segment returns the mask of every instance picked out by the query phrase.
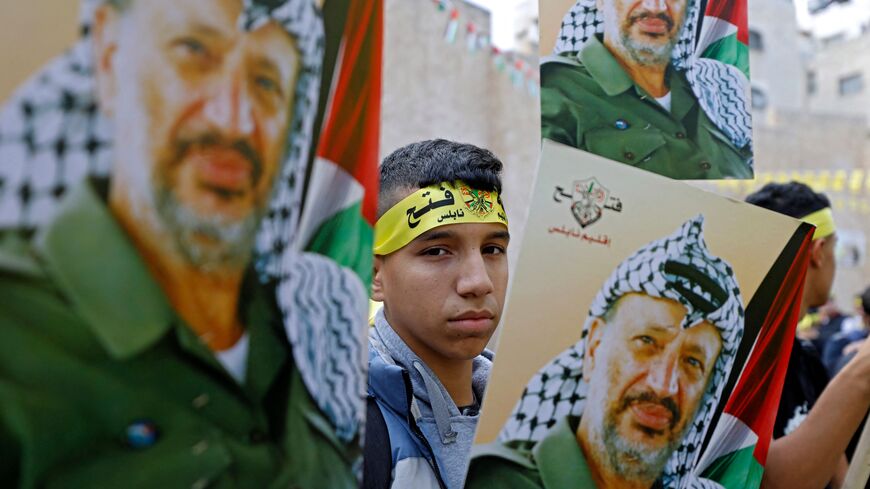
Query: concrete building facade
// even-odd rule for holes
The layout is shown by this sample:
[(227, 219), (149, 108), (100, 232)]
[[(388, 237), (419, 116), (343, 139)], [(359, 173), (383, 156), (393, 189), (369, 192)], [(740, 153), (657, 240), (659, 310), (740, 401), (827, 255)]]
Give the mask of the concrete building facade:
[(807, 107), (812, 113), (856, 115), (870, 120), (870, 31), (868, 33), (841, 41), (822, 43), (808, 62), (806, 68), (806, 78), (813, 81), (807, 88)]
[(793, 4), (787, 0), (760, 0), (752, 2), (749, 18), (750, 42), (750, 74), (756, 118), (759, 113), (764, 114), (768, 109), (779, 110), (800, 110), (804, 102), (804, 90), (801, 81), (804, 77), (804, 64), (800, 49), (800, 39)]

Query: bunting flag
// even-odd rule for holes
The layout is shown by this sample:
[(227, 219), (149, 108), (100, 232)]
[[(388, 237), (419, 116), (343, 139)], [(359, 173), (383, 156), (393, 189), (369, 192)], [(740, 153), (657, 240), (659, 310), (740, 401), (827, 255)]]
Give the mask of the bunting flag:
[(490, 40), (487, 34), (485, 33), (479, 33), (477, 36), (478, 43), (478, 48), (481, 49), (485, 49), (490, 46)]
[(535, 73), (531, 73), (527, 79), (527, 87), (530, 95), (534, 96), (538, 96), (539, 92), (540, 82)]
[(472, 22), (468, 22), (466, 26), (466, 45), (469, 52), (475, 52), (478, 47), (478, 36), (477, 29), (476, 25)]
[[(466, 49), (471, 53), (475, 53), (480, 50), (489, 53), (497, 70), (501, 72), (506, 70), (509, 78), (516, 89), (525, 89), (530, 96), (537, 96), (539, 91), (539, 80), (537, 76), (537, 70), (526, 69), (522, 59), (512, 52), (503, 52), (493, 45), (486, 31), (479, 26), (473, 21), (467, 21), (464, 28)], [(436, 7), (439, 12), (448, 12), (448, 21), (444, 30), (443, 39), (450, 44), (455, 43), (460, 34), (460, 26), (464, 17), (460, 10), (449, 0), (432, 0), (432, 4)]]
[(499, 72), (505, 71), (506, 63), (505, 56), (496, 46), (492, 46), (491, 51), (494, 65)]
[[(796, 233), (766, 277), (746, 311), (747, 329), (752, 323), (761, 324), (759, 334), (746, 364), (738, 379), (708, 444), (708, 448), (698, 466), (702, 477), (715, 481), (727, 489), (759, 488), (772, 435), (778, 406), (790, 357), (803, 289), (803, 277), (807, 269), (812, 233)], [(771, 290), (770, 297), (763, 293)]]
[(453, 8), (449, 15), (449, 20), (446, 28), (444, 37), (447, 42), (452, 44), (455, 40), (457, 35), (459, 24), (459, 12), (457, 8)]
[(512, 67), (511, 74), (511, 78), (513, 82), (516, 87), (522, 87), (524, 83), (526, 76), (524, 69), (524, 63), (522, 59), (516, 58)]
[[(377, 205), (383, 23), (383, 0), (372, 0), (364, 2), (352, 2), (347, 17), (353, 20), (346, 23), (336, 65), (336, 73), (311, 174), (298, 236), (297, 247), (325, 255), (356, 272), (364, 284), (371, 283), (373, 232)], [(326, 199), (324, 195), (343, 197)]]
[(734, 66), (742, 72), (749, 79), (749, 39), (747, 5), (747, 0), (710, 0), (707, 4), (696, 52), (702, 58), (713, 59)]

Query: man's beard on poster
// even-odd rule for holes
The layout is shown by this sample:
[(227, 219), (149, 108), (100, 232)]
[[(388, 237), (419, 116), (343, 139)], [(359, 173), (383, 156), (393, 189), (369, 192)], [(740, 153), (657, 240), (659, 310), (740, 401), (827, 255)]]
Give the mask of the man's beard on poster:
[[(173, 142), (172, 155), (167, 163), (155, 166), (154, 184), (152, 188), (157, 215), (173, 239), (177, 250), (189, 264), (203, 271), (214, 271), (244, 267), (252, 251), (259, 223), (266, 213), (269, 199), (264, 198), (261, 203), (255, 193), (253, 209), (242, 219), (231, 219), (218, 215), (203, 215), (178, 199), (170, 175), (186, 158), (190, 152), (212, 149), (237, 152), (251, 167), (249, 187), (245, 191), (254, 192), (263, 174), (263, 162), (259, 154), (243, 139), (229, 140), (216, 131), (206, 131), (193, 135), (182, 134)], [(238, 198), (237, 192), (211, 187), (207, 190), (213, 192), (221, 199)]]
[[(592, 430), (601, 432), (593, 434), (593, 439), (597, 439), (598, 445), (604, 448), (604, 457), (597, 457), (607, 464), (610, 470), (628, 480), (648, 481), (657, 479), (661, 474), (669, 458), (679, 447), (683, 437), (690, 426), (689, 422), (679, 433), (672, 432), (682, 418), (682, 413), (671, 397), (662, 398), (648, 391), (637, 393), (629, 393), (619, 401), (616, 409), (607, 409), (603, 416), (594, 416), (603, 419), (591, 425), (600, 427)], [(664, 447), (654, 449), (640, 442), (633, 442), (622, 437), (618, 430), (618, 416), (624, 413), (634, 404), (640, 402), (658, 404), (672, 413), (669, 432), (662, 435), (669, 437)], [(654, 430), (636, 427), (641, 431), (645, 432), (651, 436), (655, 434)]]
[[(676, 25), (672, 17), (664, 13), (655, 14), (648, 11), (640, 11), (631, 15), (620, 28), (620, 39), (627, 52), (635, 62), (643, 66), (660, 66), (670, 64), (671, 54), (678, 40), (678, 34), (682, 26)], [(647, 19), (658, 19), (665, 23), (669, 29), (660, 36), (667, 36), (667, 42), (662, 44), (647, 42), (633, 38), (630, 32), (635, 23)]]

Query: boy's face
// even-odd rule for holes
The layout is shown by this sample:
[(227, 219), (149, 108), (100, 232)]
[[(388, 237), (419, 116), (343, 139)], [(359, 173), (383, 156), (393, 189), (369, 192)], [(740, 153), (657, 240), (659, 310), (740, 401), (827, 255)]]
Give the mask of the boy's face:
[(510, 235), (504, 225), (491, 223), (462, 223), (437, 227), (421, 235), (404, 247), (388, 255), (375, 257), (375, 273), (373, 281), (373, 299), (383, 302), (387, 320), (408, 346), (430, 366), (472, 359), (482, 352), (498, 324), (504, 302), (508, 279), (508, 265), (506, 251)]

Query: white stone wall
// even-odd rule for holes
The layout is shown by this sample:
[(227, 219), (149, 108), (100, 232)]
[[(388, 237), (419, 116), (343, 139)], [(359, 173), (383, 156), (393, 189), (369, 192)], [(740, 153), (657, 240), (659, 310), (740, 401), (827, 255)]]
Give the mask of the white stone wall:
[(793, 4), (787, 0), (751, 0), (748, 20), (750, 30), (761, 34), (763, 46), (759, 49), (755, 48), (750, 50), (750, 72), (751, 84), (763, 91), (768, 101), (768, 108), (775, 110), (796, 110), (803, 105), (804, 83), (804, 69), (799, 50), (798, 33)]
[[(812, 112), (827, 114), (845, 114), (862, 116), (870, 120), (870, 31), (858, 37), (822, 46), (817, 50), (809, 61), (807, 68), (815, 72), (818, 81), (816, 94), (807, 95), (807, 106)], [(844, 96), (839, 93), (839, 81), (842, 77), (858, 73), (863, 75), (863, 90), (859, 93)]]

